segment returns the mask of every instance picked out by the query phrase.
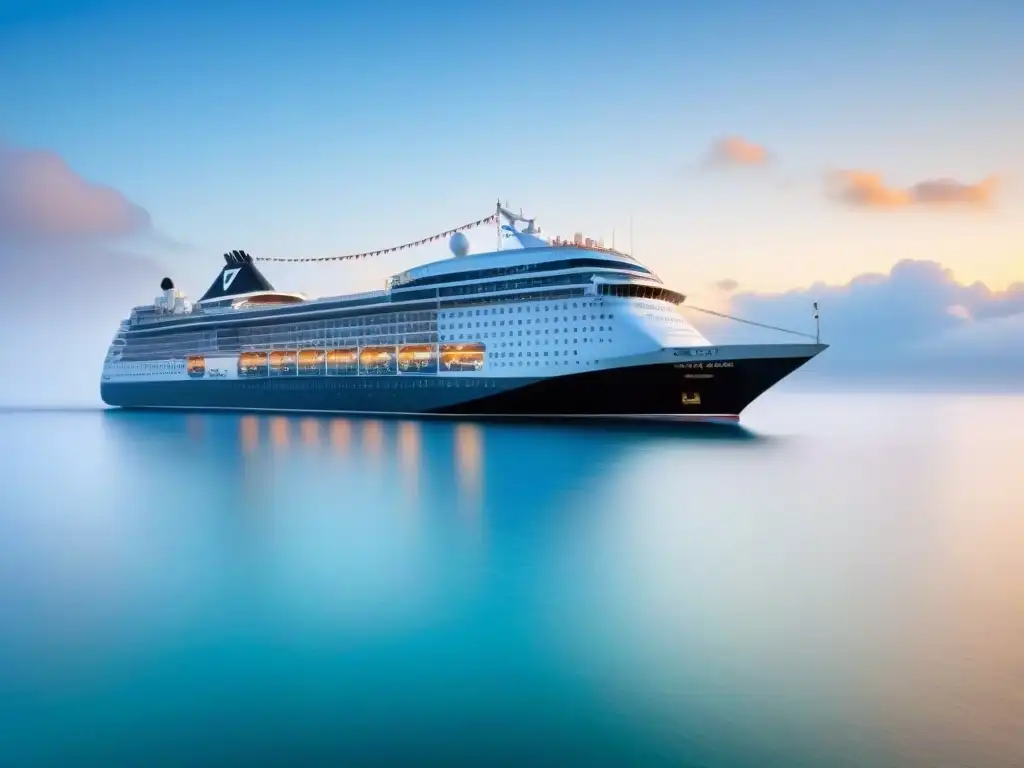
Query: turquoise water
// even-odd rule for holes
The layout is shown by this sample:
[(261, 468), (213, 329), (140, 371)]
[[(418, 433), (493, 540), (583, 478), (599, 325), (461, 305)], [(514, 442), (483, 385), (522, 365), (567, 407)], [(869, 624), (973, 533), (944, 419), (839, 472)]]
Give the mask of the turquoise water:
[(356, 762), (752, 766), (1020, 766), (1024, 752), (1024, 397), (781, 393), (764, 397), (747, 414), (747, 429), (601, 429), (560, 426), (78, 411), (0, 412), (0, 764), (351, 764)]

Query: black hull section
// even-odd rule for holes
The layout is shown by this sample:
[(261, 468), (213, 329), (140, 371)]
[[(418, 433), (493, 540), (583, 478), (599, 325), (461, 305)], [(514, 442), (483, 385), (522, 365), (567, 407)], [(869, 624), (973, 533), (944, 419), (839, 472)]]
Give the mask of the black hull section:
[(101, 395), (107, 405), (131, 408), (178, 408), (465, 416), (503, 416), (683, 418), (735, 418), (757, 397), (809, 360), (810, 356), (734, 360), (715, 363), (665, 363), (592, 371), (541, 379), (403, 375), (397, 376), (306, 377), (160, 382), (102, 382)]

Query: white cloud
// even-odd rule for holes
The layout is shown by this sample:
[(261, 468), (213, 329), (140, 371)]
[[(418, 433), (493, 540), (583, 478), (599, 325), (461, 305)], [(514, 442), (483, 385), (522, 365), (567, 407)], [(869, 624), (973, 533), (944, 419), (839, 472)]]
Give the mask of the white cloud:
[[(816, 284), (808, 288), (777, 294), (742, 292), (731, 295), (729, 313), (740, 317), (813, 334), (812, 303), (817, 300), (820, 308), (822, 340), (833, 346), (814, 364), (819, 370), (844, 374), (899, 375), (924, 375), (969, 381), (971, 370), (964, 370), (958, 362), (970, 358), (974, 370), (990, 378), (1018, 376), (1024, 368), (1024, 283), (997, 293), (981, 283), (963, 284), (936, 262), (907, 260), (896, 264), (889, 274), (862, 274), (843, 286)], [(695, 315), (692, 320), (711, 338), (725, 343), (747, 341), (781, 341), (788, 338), (777, 333)]]

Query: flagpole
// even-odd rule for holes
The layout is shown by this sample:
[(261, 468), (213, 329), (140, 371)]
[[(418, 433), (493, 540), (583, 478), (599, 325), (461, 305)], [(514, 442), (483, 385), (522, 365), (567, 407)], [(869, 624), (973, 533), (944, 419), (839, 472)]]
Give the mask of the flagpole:
[(496, 204), (496, 212), (495, 214), (496, 228), (497, 251), (501, 251), (501, 202), (499, 197)]
[(816, 300), (813, 304), (813, 314), (815, 322), (816, 329), (816, 333), (815, 338), (816, 340), (816, 344), (820, 344), (820, 323), (818, 306), (818, 302)]

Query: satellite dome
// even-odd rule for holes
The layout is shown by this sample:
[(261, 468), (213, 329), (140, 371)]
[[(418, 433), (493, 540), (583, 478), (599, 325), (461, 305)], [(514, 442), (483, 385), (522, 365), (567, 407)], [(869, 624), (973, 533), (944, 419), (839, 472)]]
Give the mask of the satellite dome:
[(470, 245), (468, 239), (465, 234), (461, 232), (457, 232), (450, 238), (449, 245), (451, 250), (455, 257), (462, 257), (468, 254)]
[(164, 277), (160, 284), (160, 288), (162, 291), (173, 290), (174, 288), (174, 282), (168, 277)]

